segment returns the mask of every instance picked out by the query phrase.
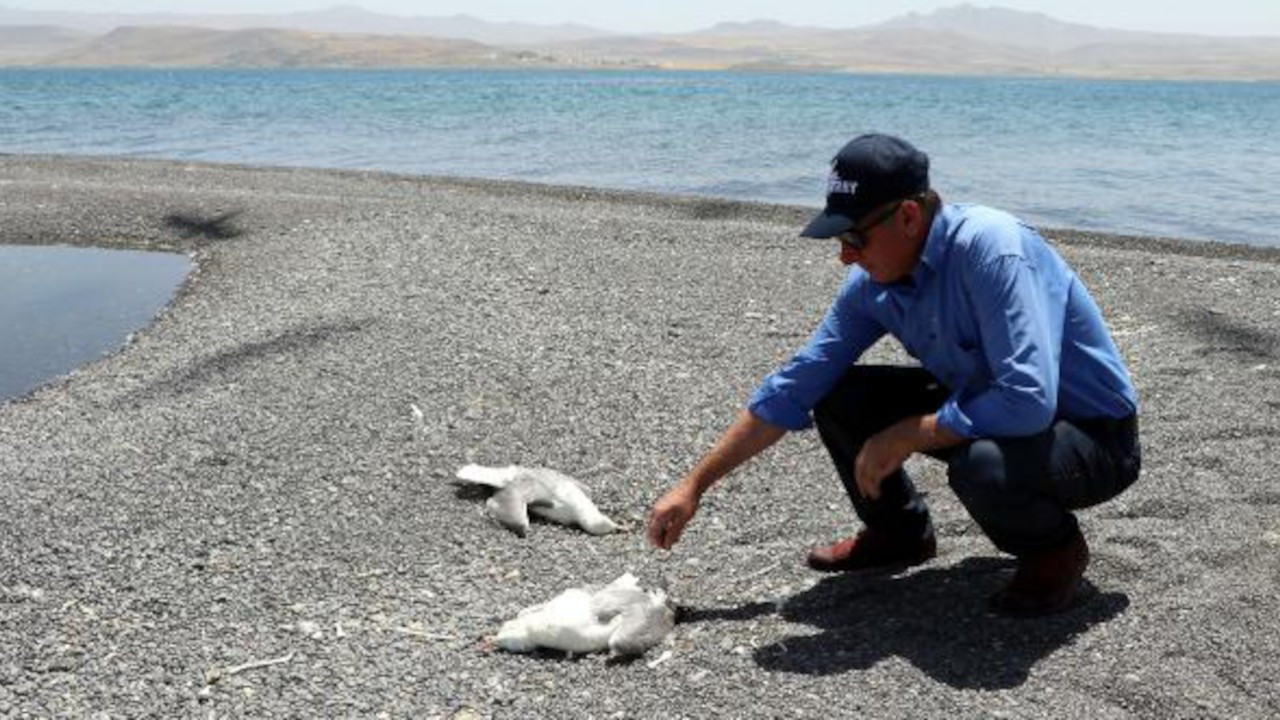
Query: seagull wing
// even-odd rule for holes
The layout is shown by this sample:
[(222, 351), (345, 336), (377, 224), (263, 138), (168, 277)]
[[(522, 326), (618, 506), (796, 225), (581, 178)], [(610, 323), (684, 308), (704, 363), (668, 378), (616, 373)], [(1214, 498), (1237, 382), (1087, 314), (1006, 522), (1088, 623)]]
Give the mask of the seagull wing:
[(665, 595), (659, 591), (652, 591), (646, 594), (642, 601), (629, 604), (620, 615), (608, 643), (611, 651), (619, 655), (639, 655), (662, 642), (673, 629), (675, 622), (674, 612), (666, 602)]
[(456, 478), (471, 483), (485, 485), (496, 488), (505, 487), (518, 474), (519, 468), (512, 466), (503, 468), (487, 467), (474, 464), (469, 464), (456, 471)]
[(528, 506), (525, 498), (515, 486), (501, 489), (487, 500), (486, 505), (494, 519), (500, 524), (521, 537), (525, 537), (529, 527)]

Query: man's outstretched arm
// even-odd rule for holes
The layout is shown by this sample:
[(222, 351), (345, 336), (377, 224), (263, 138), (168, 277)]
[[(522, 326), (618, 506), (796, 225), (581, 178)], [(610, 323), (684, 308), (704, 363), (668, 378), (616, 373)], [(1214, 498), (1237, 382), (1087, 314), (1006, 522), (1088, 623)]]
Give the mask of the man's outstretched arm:
[(654, 546), (669, 550), (679, 539), (685, 527), (695, 514), (702, 495), (720, 479), (779, 440), (788, 431), (784, 428), (768, 423), (747, 410), (742, 410), (717, 442), (682, 480), (653, 505), (648, 531), (649, 539)]

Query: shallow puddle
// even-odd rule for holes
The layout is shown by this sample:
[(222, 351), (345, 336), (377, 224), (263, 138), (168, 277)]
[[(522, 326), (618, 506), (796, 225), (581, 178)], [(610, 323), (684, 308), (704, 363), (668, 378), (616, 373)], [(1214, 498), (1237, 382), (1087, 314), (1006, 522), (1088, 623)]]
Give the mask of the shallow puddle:
[(185, 254), (55, 246), (0, 246), (0, 402), (26, 394), (42, 384), (121, 347), (130, 334), (146, 326), (172, 298), (191, 269), (191, 261)]

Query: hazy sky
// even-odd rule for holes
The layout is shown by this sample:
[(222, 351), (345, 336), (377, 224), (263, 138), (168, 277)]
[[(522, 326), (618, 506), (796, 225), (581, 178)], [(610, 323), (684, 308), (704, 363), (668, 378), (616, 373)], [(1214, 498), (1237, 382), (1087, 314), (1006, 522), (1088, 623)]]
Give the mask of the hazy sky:
[[(546, 23), (575, 22), (615, 31), (688, 31), (728, 20), (774, 19), (793, 24), (850, 27), (881, 21), (910, 11), (923, 12), (958, 4), (956, 0), (723, 0), (466, 0), (179, 0), (0, 0), (0, 6), (37, 10), (68, 10), (102, 12), (235, 12), (270, 13), (317, 9), (338, 4), (357, 5), (369, 10), (400, 15), (450, 15), (464, 13), (485, 19)], [(1179, 2), (1175, 0), (1003, 0), (995, 3), (975, 2), (981, 6), (995, 5), (1020, 10), (1042, 12), (1059, 19), (1110, 28), (1226, 35), (1280, 35), (1280, 0), (1217, 0), (1213, 2)]]

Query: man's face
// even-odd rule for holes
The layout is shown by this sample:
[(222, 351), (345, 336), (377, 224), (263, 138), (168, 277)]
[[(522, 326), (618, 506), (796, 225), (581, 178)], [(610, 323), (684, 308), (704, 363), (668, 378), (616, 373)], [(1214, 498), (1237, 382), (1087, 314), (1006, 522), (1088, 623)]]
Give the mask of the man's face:
[(921, 206), (914, 200), (902, 200), (887, 204), (870, 213), (852, 231), (836, 236), (840, 241), (840, 261), (846, 265), (858, 264), (878, 283), (886, 284), (896, 282), (912, 272), (918, 260), (923, 244), (923, 235), (919, 233), (921, 218)]

